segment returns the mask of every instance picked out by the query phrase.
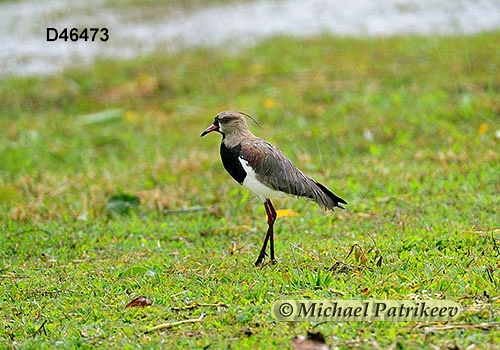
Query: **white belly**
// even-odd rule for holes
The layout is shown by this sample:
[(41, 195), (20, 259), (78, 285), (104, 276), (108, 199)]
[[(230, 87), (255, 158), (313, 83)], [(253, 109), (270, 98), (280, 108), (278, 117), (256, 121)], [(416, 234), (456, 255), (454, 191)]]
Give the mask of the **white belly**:
[(259, 197), (263, 202), (267, 199), (280, 198), (290, 196), (283, 192), (275, 190), (267, 186), (261, 182), (257, 179), (254, 171), (248, 164), (246, 160), (239, 158), (241, 164), (247, 174), (242, 184), (245, 187), (251, 191)]

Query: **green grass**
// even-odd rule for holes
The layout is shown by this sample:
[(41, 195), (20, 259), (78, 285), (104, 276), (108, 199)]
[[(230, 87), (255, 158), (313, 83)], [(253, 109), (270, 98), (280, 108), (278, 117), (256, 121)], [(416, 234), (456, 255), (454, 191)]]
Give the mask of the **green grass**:
[[(500, 105), (500, 32), (460, 37), (410, 37), (361, 39), (321, 37), (306, 40), (276, 38), (233, 54), (210, 49), (155, 55), (133, 61), (101, 61), (87, 69), (68, 70), (52, 77), (11, 77), (0, 80), (0, 215), (1, 224), (0, 257), (0, 348), (65, 348), (101, 346), (109, 348), (264, 348), (290, 347), (292, 337), (310, 330), (321, 331), (330, 347), (467, 348), (490, 348), (499, 343), (500, 299), (499, 153)], [(198, 137), (218, 112), (226, 109), (243, 110), (257, 117), (263, 129), (251, 124), (252, 131), (277, 145), (301, 168), (350, 202), (346, 210), (327, 213), (305, 200), (278, 200), (274, 206), (295, 211), (300, 215), (280, 218), (276, 224), (276, 246), (279, 265), (253, 268), (266, 229), (265, 212), (258, 200), (228, 177), (219, 160), (219, 136)], [(453, 299), (463, 305), (463, 312), (447, 332), (438, 324), (403, 322), (285, 323), (275, 321), (269, 313), (274, 299), (412, 299)], [(106, 210), (109, 197), (122, 192), (139, 196), (142, 206), (126, 215), (113, 215)], [(200, 322), (182, 324), (150, 333), (143, 332), (159, 324), (197, 318), (206, 315)], [(142, 294), (154, 302), (147, 308), (125, 308), (126, 303)]]

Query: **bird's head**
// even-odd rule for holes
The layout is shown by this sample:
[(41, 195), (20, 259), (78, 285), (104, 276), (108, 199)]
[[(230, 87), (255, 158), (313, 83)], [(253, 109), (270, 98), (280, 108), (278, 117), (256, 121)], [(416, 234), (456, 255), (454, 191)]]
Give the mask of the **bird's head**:
[(215, 118), (214, 122), (206, 129), (202, 132), (201, 137), (215, 130), (225, 136), (233, 134), (244, 134), (248, 132), (248, 126), (246, 121), (245, 114), (241, 112), (231, 111), (226, 111), (218, 114)]

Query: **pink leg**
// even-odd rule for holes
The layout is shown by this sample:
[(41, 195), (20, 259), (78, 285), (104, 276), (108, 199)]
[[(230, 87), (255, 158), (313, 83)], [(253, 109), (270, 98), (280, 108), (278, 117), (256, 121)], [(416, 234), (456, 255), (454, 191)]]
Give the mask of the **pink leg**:
[(264, 259), (266, 254), (266, 248), (269, 239), (270, 242), (270, 256), (271, 262), (275, 263), (274, 247), (273, 230), (273, 226), (277, 216), (277, 214), (270, 200), (267, 198), (264, 204), (267, 216), (268, 230), (265, 237), (264, 242), (255, 265), (256, 266), (260, 265)]

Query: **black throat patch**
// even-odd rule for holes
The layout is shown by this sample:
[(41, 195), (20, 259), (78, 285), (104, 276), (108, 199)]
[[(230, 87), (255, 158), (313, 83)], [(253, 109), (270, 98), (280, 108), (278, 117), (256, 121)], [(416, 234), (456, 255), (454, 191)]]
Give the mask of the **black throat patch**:
[(226, 170), (238, 183), (242, 184), (247, 174), (240, 162), (239, 158), (241, 154), (241, 145), (238, 145), (232, 148), (227, 147), (223, 141), (220, 147), (220, 152), (223, 165)]

